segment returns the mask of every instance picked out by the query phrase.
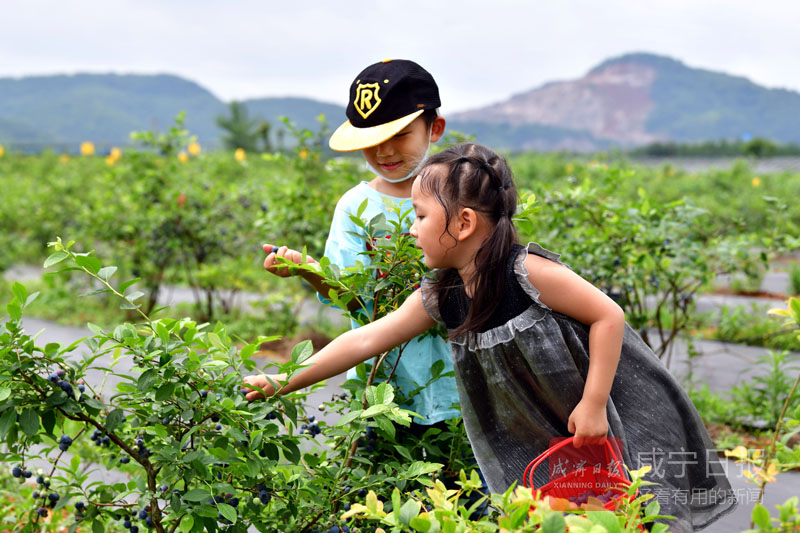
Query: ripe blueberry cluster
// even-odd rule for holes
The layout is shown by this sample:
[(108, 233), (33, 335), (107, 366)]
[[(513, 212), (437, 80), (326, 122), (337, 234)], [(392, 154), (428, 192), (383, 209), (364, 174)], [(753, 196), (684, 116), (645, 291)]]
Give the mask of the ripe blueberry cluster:
[[(75, 393), (72, 384), (65, 380), (63, 380), (65, 373), (63, 369), (59, 369), (52, 373), (48, 376), (48, 380), (57, 385), (70, 397), (74, 399), (75, 397)], [(77, 387), (80, 392), (83, 393), (85, 392), (85, 385), (81, 382)]]
[(375, 444), (377, 439), (377, 435), (373, 427), (367, 427), (365, 434), (366, 442), (363, 439), (359, 439), (358, 444), (359, 447), (364, 447), (364, 451), (368, 453), (374, 451)]
[(72, 438), (68, 435), (66, 434), (62, 434), (59, 441), (59, 448), (62, 452), (66, 452), (69, 448), (73, 442)]
[(103, 435), (100, 431), (96, 429), (91, 436), (91, 440), (94, 441), (97, 446), (101, 446), (108, 447), (110, 446), (110, 437), (107, 435)]
[(136, 439), (136, 444), (139, 450), (139, 454), (143, 457), (148, 457), (153, 454), (150, 449), (145, 446), (143, 437), (139, 435)]
[(23, 470), (23, 468), (19, 466), (15, 466), (12, 470), (12, 477), (19, 478), (23, 479), (32, 477), (32, 473), (30, 470), (26, 469)]
[[(259, 490), (258, 498), (263, 505), (267, 505), (271, 499), (271, 494), (266, 490), (266, 486), (263, 484), (257, 484), (255, 489)], [(256, 499), (254, 499), (254, 503), (256, 503)]]
[(302, 424), (300, 427), (300, 433), (305, 433), (309, 434), (313, 437), (321, 433), (321, 429), (315, 420), (315, 416), (312, 415), (307, 418), (309, 424)]

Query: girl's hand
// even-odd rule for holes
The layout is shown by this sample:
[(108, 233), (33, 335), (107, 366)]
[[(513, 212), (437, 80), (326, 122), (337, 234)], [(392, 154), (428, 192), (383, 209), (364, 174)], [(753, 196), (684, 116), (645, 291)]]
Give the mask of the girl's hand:
[(274, 395), (276, 391), (266, 378), (269, 377), (273, 382), (278, 383), (286, 378), (282, 375), (259, 375), (257, 376), (248, 376), (244, 378), (244, 381), (247, 385), (246, 389), (247, 391), (245, 398), (249, 401), (265, 398)]
[(584, 398), (575, 408), (571, 414), (568, 421), (568, 430), (575, 435), (573, 444), (577, 449), (586, 444), (601, 444), (605, 443), (608, 431), (608, 425), (605, 404), (601, 405), (587, 401)]
[[(294, 275), (298, 272), (287, 265), (276, 262), (276, 257), (282, 257), (288, 261), (297, 264), (302, 264), (303, 258), (303, 253), (290, 249), (285, 246), (280, 247), (270, 244), (264, 244), (262, 247), (267, 254), (264, 263), (264, 268), (268, 271), (280, 277), (289, 277)], [(306, 254), (306, 264), (314, 264), (318, 262)]]

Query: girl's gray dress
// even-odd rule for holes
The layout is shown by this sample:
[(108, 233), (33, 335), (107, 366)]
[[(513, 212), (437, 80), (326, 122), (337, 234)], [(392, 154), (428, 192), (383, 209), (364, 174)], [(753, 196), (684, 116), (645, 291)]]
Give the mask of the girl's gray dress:
[[(587, 325), (555, 312), (539, 301), (539, 292), (529, 280), (524, 262), (529, 252), (560, 263), (559, 256), (534, 243), (515, 248), (506, 271), (506, 289), (501, 296), (500, 317), (481, 332), (451, 339), (451, 349), (464, 422), (477, 462), (492, 492), (504, 492), (514, 481), (520, 485), (526, 466), (549, 447), (552, 438), (571, 436), (567, 429), (568, 417), (581, 398), (589, 363)], [(626, 324), (620, 361), (607, 406), (609, 436), (621, 440), (625, 465), (634, 470), (648, 464), (653, 467), (645, 479), (659, 484), (640, 489), (655, 495), (663, 513), (677, 518), (668, 522), (672, 531), (686, 532), (702, 528), (735, 507), (736, 498), (703, 423), (685, 392), (642, 339)], [(421, 286), (423, 303), (432, 318), (452, 331), (464, 321), (470, 303), (461, 286), (448, 292), (446, 297), (435, 293), (433, 279), (425, 278)]]

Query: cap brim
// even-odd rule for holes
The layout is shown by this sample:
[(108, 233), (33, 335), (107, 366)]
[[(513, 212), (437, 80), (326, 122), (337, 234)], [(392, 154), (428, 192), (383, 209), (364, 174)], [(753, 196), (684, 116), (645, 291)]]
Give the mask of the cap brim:
[(369, 148), (382, 143), (399, 132), (424, 112), (424, 108), (408, 115), (387, 123), (367, 128), (358, 128), (354, 126), (348, 121), (342, 124), (333, 134), (330, 139), (329, 144), (330, 148), (336, 151), (349, 152)]

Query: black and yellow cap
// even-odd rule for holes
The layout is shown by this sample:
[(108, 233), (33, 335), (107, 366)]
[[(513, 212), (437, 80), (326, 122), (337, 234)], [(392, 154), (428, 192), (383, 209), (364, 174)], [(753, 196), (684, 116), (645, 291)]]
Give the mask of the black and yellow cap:
[(431, 74), (415, 62), (407, 60), (386, 60), (369, 66), (360, 73), (351, 85), (349, 100), (346, 110), (347, 120), (332, 134), (329, 144), (332, 149), (338, 151), (355, 151), (377, 145), (392, 137), (428, 109), (436, 109), (441, 106), (438, 87)]

